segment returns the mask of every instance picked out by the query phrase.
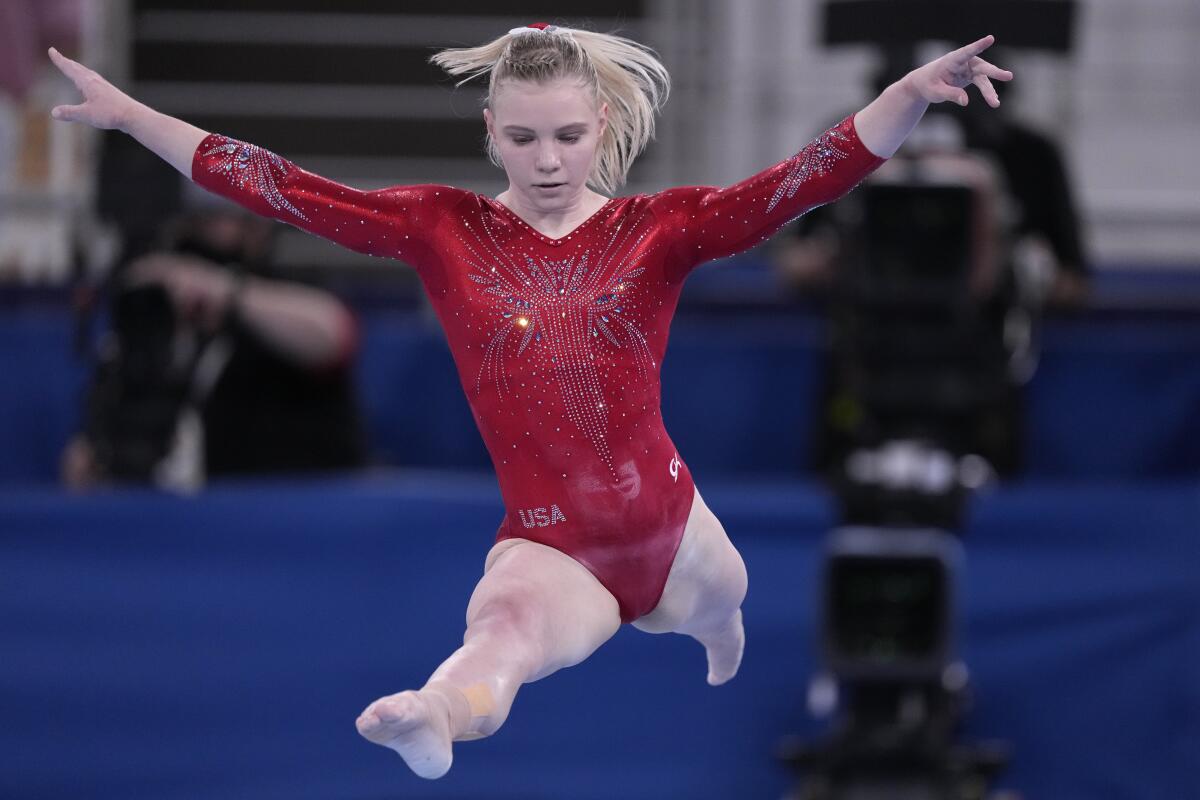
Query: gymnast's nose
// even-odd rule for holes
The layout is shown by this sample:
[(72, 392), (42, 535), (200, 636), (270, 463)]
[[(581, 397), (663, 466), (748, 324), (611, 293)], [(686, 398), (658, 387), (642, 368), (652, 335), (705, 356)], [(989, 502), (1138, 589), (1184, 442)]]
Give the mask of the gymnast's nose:
[(539, 148), (535, 164), (539, 172), (551, 174), (559, 169), (561, 165), (561, 160), (556, 148), (552, 145), (544, 145)]

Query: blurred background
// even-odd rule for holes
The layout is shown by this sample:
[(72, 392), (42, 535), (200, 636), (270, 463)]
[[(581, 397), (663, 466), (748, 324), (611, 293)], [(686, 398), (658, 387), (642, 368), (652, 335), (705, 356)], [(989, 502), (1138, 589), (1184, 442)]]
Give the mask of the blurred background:
[[(1190, 0), (742, 0), (384, 1), (380, 0), (5, 0), (0, 5), (0, 790), (0, 797), (506, 798), (953, 797), (1200, 798), (1200, 291), (1199, 6)], [(624, 193), (738, 181), (786, 157), (913, 67), (989, 32), (998, 36), (992, 61), (1017, 73), (1000, 107), (935, 108), (898, 156), (843, 202), (807, 214), (756, 250), (698, 269), (685, 288), (662, 373), (666, 427), (750, 568), (745, 666), (734, 683), (711, 690), (695, 643), (625, 630), (588, 662), (526, 690), (499, 736), (457, 747), (454, 770), (436, 784), (416, 780), (393, 754), (357, 739), (353, 718), (375, 697), (418, 684), (459, 643), (467, 600), (502, 514), (498, 491), (446, 347), (414, 273), (402, 264), (356, 255), (286, 226), (255, 220), (192, 187), (126, 136), (51, 123), (48, 110), (77, 96), (44, 57), (51, 43), (157, 110), (273, 150), (307, 169), (363, 189), (434, 181), (495, 195), (506, 183), (482, 155), (481, 86), (455, 87), (426, 60), (440, 47), (476, 44), (537, 20), (622, 33), (656, 48), (675, 82), (656, 140), (634, 169)]]

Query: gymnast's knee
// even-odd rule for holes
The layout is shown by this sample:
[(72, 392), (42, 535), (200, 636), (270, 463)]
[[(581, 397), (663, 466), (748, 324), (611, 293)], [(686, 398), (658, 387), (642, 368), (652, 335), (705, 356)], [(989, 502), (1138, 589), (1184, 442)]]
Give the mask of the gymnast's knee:
[(528, 603), (498, 596), (469, 609), (468, 624), (464, 637), (464, 644), (468, 645), (482, 637), (502, 643), (505, 658), (519, 660), (526, 671), (532, 673), (540, 667), (545, 658), (545, 621), (539, 611)]

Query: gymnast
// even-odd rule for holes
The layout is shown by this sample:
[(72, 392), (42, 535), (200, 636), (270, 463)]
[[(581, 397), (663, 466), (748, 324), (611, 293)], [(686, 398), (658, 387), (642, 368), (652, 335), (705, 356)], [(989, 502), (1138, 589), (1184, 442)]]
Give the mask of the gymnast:
[(83, 94), (83, 103), (53, 108), (52, 118), (125, 131), (199, 185), (246, 207), (363, 253), (402, 260), (417, 270), (447, 337), (464, 390), (497, 473), (506, 513), (467, 608), (464, 644), (436, 669), (423, 687), (377, 699), (356, 720), (362, 737), (395, 750), (419, 777), (439, 778), (452, 766), (452, 742), (490, 736), (505, 722), (519, 687), (584, 660), (626, 623), (648, 632), (690, 635), (706, 649), (709, 684), (721, 685), (737, 673), (744, 645), (741, 605), (748, 583), (742, 559), (696, 489), (690, 472), (665, 431), (660, 412), (660, 368), (682, 283), (698, 264), (747, 250), (802, 213), (844, 195), (898, 148), (932, 102), (967, 104), (972, 83), (993, 108), (1000, 102), (989, 79), (1010, 80), (1012, 75), (979, 57), (994, 41), (990, 35), (916, 69), (788, 159), (728, 188), (684, 187), (647, 195), (612, 197), (654, 133), (655, 117), (669, 93), (669, 74), (650, 49), (623, 37), (538, 23), (509, 32), (481, 47), (442, 50), (431, 60), (462, 81), (489, 76), (484, 116), (488, 156), (506, 172), (509, 187), (494, 198), (447, 186), (415, 185), (364, 192), (321, 178), (258, 146), (210, 133), (150, 109), (52, 48), (49, 57)]

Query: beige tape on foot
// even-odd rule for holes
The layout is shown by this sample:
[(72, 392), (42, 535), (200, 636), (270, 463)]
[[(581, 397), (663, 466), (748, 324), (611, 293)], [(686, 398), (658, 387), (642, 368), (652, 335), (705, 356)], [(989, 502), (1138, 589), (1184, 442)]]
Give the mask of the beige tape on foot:
[(461, 735), (455, 738), (464, 741), (483, 738), (485, 734), (479, 732), (478, 728), (491, 716), (495, 709), (495, 702), (492, 694), (487, 685), (480, 683), (460, 690), (470, 706), (471, 722), (469, 729)]

